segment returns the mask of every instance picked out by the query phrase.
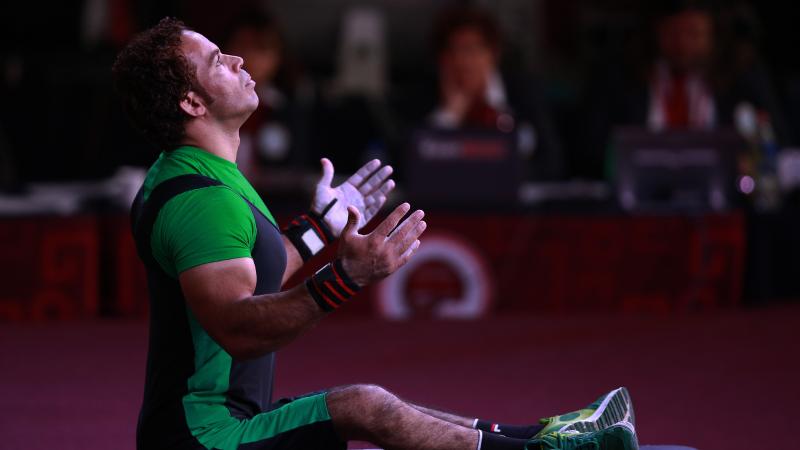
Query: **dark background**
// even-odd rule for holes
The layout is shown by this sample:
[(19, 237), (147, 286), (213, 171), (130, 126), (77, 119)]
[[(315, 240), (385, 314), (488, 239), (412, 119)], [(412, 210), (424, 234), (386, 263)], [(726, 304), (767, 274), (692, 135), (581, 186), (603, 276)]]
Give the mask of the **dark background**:
[[(3, 71), (0, 86), (0, 122), (5, 166), (10, 163), (18, 182), (38, 180), (74, 180), (109, 176), (120, 164), (149, 165), (156, 153), (129, 129), (114, 93), (109, 70), (116, 53), (133, 33), (157, 22), (162, 16), (173, 15), (220, 44), (235, 14), (254, 3), (238, 0), (221, 5), (208, 1), (110, 1), (111, 29), (92, 38), (86, 37), (86, 17), (92, 2), (65, 1), (45, 5), (37, 2), (7, 2), (3, 5), (0, 56)], [(618, 67), (634, 66), (652, 49), (652, 19), (655, 3), (631, 1), (539, 1), (476, 2), (495, 15), (504, 34), (503, 66), (522, 70), (545, 94), (543, 99), (553, 116), (566, 160), (573, 162), (558, 178), (567, 179), (581, 175), (572, 169), (582, 150), (574, 132), (585, 89), (593, 80)], [(389, 85), (386, 102), (393, 117), (401, 116), (400, 101), (411, 88), (433, 80), (436, 72), (429, 38), (434, 15), (444, 6), (459, 2), (410, 0), (362, 2), (337, 0), (328, 2), (284, 1), (263, 2), (281, 23), (291, 59), (313, 81), (315, 88), (323, 92), (333, 77), (342, 12), (365, 3), (384, 13), (388, 39)], [(795, 147), (800, 116), (800, 64), (793, 54), (800, 43), (800, 36), (794, 28), (798, 17), (778, 2), (733, 1), (716, 3), (720, 46), (752, 43), (772, 85), (782, 116), (781, 145)], [(371, 138), (391, 139), (385, 126), (354, 119), (356, 126), (335, 137), (342, 142), (331, 142), (325, 132), (330, 122), (343, 119), (323, 114), (316, 118), (310, 139), (335, 161), (365, 153)], [(322, 94), (317, 106), (325, 112), (329, 100)], [(303, 161), (316, 169), (316, 159)]]
[[(594, 83), (616, 73), (633, 73), (652, 57), (655, 1), (507, 0), (466, 2), (413, 0), (138, 1), (128, 0), (69, 1), (9, 1), (0, 8), (0, 201), (22, 202), (45, 186), (54, 191), (82, 186), (89, 199), (71, 213), (1, 213), (0, 222), (0, 449), (64, 448), (101, 449), (132, 448), (143, 378), (147, 331), (146, 289), (129, 234), (125, 206), (94, 199), (92, 193), (123, 166), (148, 167), (159, 153), (129, 126), (113, 87), (110, 70), (116, 54), (135, 33), (173, 15), (220, 44), (231, 20), (254, 5), (270, 10), (281, 24), (290, 63), (312, 86), (311, 120), (303, 136), (307, 147), (270, 174), (281, 181), (259, 188), (282, 223), (306, 206), (321, 155), (330, 157), (344, 174), (376, 154), (397, 167), (399, 190), (389, 203), (404, 201), (404, 156), (411, 132), (435, 97), (415, 95), (436, 83), (436, 62), (431, 45), (431, 28), (436, 13), (449, 4), (478, 4), (494, 15), (503, 33), (501, 66), (538, 93), (536, 103), (550, 112), (561, 170), (525, 179), (535, 188), (545, 181), (557, 191), (589, 181), (604, 197), (537, 205), (447, 205), (428, 208), (429, 236), (454, 236), (477, 248), (493, 279), (490, 306), (474, 320), (441, 320), (432, 311), (440, 300), (461, 293), (451, 266), (426, 265), (408, 289), (415, 311), (410, 321), (386, 321), (375, 287), (284, 351), (279, 363), (277, 394), (295, 395), (335, 384), (377, 382), (413, 401), (502, 421), (530, 423), (545, 415), (577, 409), (618, 384), (629, 386), (636, 403), (641, 443), (693, 445), (699, 449), (792, 448), (799, 375), (796, 331), (800, 325), (800, 207), (797, 192), (782, 192), (781, 207), (761, 211), (750, 197), (737, 196), (732, 209), (719, 213), (669, 211), (650, 214), (624, 213), (608, 193), (613, 186), (600, 161), (585, 157), (607, 144), (585, 140), (585, 107)], [(800, 17), (788, 3), (773, 1), (712, 1), (722, 59), (745, 47), (774, 101), (772, 119), (780, 152), (800, 146)], [(378, 102), (333, 95), (342, 17), (350, 8), (368, 5), (383, 14), (387, 32), (388, 89)], [(107, 11), (96, 34), (88, 24), (97, 12)]]

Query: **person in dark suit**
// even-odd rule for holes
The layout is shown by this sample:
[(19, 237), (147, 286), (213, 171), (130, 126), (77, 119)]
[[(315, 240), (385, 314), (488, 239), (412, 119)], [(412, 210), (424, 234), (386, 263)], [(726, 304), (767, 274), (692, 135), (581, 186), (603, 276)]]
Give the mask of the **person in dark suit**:
[(607, 174), (609, 141), (613, 128), (617, 126), (642, 126), (654, 131), (683, 129), (708, 130), (736, 125), (737, 110), (754, 111), (782, 133), (782, 121), (766, 72), (755, 60), (751, 51), (743, 51), (744, 47), (733, 45), (727, 46), (720, 42), (714, 10), (704, 2), (684, 0), (663, 2), (654, 19), (654, 52), (633, 68), (629, 65), (614, 65), (602, 76), (589, 80), (582, 119), (576, 125), (582, 139), (570, 158), (571, 173), (580, 177), (601, 178)]
[(472, 7), (457, 6), (441, 11), (435, 22), (433, 36), (438, 83), (419, 90), (425, 93), (415, 97), (414, 113), (410, 114), (414, 125), (441, 129), (478, 130), (493, 130), (517, 133), (519, 151), (528, 162), (528, 177), (537, 180), (558, 179), (563, 175), (563, 162), (560, 144), (542, 94), (537, 87), (534, 78), (529, 74), (510, 71), (501, 69), (502, 40), (499, 29), (493, 17), (485, 11)]

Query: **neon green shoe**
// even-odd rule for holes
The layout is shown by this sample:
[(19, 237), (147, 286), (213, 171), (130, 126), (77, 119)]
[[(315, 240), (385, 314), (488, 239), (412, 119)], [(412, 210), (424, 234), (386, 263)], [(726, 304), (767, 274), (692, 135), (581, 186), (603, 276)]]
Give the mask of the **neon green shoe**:
[(628, 390), (623, 386), (600, 397), (594, 402), (583, 409), (558, 416), (540, 419), (540, 424), (546, 425), (534, 438), (555, 432), (570, 432), (575, 431), (583, 433), (601, 430), (619, 422), (628, 422), (635, 427), (635, 417), (632, 402)]
[(530, 440), (526, 445), (526, 450), (639, 450), (638, 441), (634, 427), (630, 422), (622, 421), (599, 431), (584, 433), (573, 431), (564, 433), (560, 432), (549, 433), (541, 437)]

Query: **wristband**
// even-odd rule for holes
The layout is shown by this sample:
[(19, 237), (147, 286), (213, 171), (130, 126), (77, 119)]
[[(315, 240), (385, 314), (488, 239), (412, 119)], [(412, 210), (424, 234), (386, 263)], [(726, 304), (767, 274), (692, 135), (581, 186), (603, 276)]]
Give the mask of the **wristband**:
[(346, 273), (343, 268), (341, 261), (337, 259), (331, 263), (325, 265), (306, 281), (306, 286), (312, 297), (322, 310), (329, 312), (333, 311), (353, 297), (361, 289)]
[(324, 216), (330, 209), (337, 200), (335, 199), (327, 205), (321, 215), (310, 211), (292, 220), (288, 226), (284, 229), (284, 233), (297, 250), (303, 260), (306, 261), (321, 251), (324, 247), (336, 239), (330, 229), (324, 221)]

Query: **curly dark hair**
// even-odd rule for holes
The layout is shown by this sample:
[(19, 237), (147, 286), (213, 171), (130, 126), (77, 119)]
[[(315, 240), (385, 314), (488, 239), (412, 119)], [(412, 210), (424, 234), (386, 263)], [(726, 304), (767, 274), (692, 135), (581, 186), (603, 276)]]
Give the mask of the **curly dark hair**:
[(180, 145), (185, 135), (185, 126), (190, 118), (179, 106), (189, 91), (194, 90), (204, 97), (209, 97), (199, 84), (196, 75), (196, 67), (185, 56), (180, 48), (182, 31), (190, 30), (183, 22), (174, 18), (165, 17), (155, 26), (136, 36), (118, 55), (112, 69), (116, 88), (122, 99), (127, 113), (134, 125), (144, 136), (148, 140), (163, 150), (169, 150)]

